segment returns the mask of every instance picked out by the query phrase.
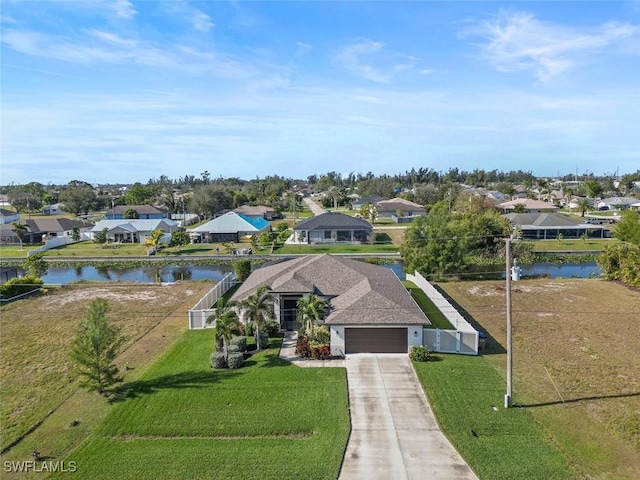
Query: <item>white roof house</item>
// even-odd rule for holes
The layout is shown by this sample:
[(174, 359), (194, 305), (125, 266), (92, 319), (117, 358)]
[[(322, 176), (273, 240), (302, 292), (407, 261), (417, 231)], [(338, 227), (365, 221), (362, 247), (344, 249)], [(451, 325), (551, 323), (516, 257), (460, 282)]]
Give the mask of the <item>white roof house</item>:
[(126, 243), (143, 243), (146, 238), (155, 230), (161, 230), (166, 233), (172, 233), (179, 230), (179, 226), (177, 222), (166, 218), (164, 219), (127, 219), (101, 220), (90, 230), (92, 238), (97, 233), (107, 229), (107, 238), (111, 241)]

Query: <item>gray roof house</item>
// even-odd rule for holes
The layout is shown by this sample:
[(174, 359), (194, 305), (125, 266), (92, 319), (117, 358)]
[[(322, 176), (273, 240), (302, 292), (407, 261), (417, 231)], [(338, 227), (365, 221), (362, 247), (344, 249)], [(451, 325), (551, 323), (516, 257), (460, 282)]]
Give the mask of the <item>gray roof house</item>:
[(421, 205), (398, 197), (392, 199), (379, 201), (375, 204), (379, 216), (385, 218), (392, 218), (397, 223), (407, 223), (412, 221), (416, 217), (426, 215), (426, 209)]
[(270, 223), (263, 218), (251, 217), (233, 212), (228, 212), (188, 231), (193, 241), (200, 243), (212, 243), (229, 241), (234, 242), (239, 242), (241, 237), (270, 231), (271, 227)]
[[(44, 242), (47, 238), (58, 237), (71, 237), (74, 228), (77, 228), (80, 233), (85, 233), (89, 234), (93, 225), (82, 221), (65, 218), (40, 218), (36, 219), (26, 219), (19, 222), (26, 225), (27, 229), (25, 233), (23, 243), (28, 244)], [(15, 232), (16, 228), (12, 225), (0, 225), (0, 243), (5, 244), (19, 244), (19, 239)]]
[(0, 208), (0, 224), (12, 224), (10, 223), (16, 222), (20, 220), (20, 213), (18, 212), (8, 210)]
[(388, 200), (388, 198), (383, 196), (375, 195), (368, 195), (370, 196), (361, 197), (357, 199), (352, 202), (352, 206), (354, 210), (358, 210), (366, 204), (375, 204), (381, 201)]
[(313, 293), (329, 301), (331, 308), (324, 322), (331, 330), (331, 354), (340, 356), (351, 353), (367, 352), (372, 353), (407, 353), (411, 346), (422, 344), (423, 326), (431, 323), (391, 269), (352, 259), (325, 254), (307, 256), (266, 265), (254, 271), (231, 297), (232, 301), (243, 301), (265, 283), (273, 289), (275, 314), (282, 330), (297, 330), (301, 326), (297, 321), (297, 301), (308, 294)]
[(300, 222), (293, 227), (295, 239), (299, 242), (310, 244), (333, 243), (363, 243), (368, 241), (372, 231), (372, 226), (365, 220), (337, 212), (327, 212), (306, 219)]
[(579, 222), (570, 217), (560, 214), (559, 213), (511, 213), (504, 215), (510, 221), (513, 226), (517, 226), (521, 233), (523, 239), (532, 239), (545, 240), (558, 238), (559, 234), (568, 239), (572, 238), (576, 239), (586, 234), (588, 237), (597, 238), (607, 238), (611, 236), (610, 231), (607, 227), (600, 225), (596, 225)]
[(243, 205), (232, 210), (235, 213), (249, 217), (262, 218), (268, 220), (273, 220), (276, 216), (275, 211), (273, 208), (262, 205), (253, 206), (247, 205)]
[(600, 200), (597, 204), (598, 209), (605, 206), (610, 210), (619, 209), (628, 209), (634, 204), (638, 203), (639, 199), (632, 197), (608, 197)]
[(516, 199), (498, 204), (498, 207), (502, 209), (506, 213), (511, 213), (515, 209), (517, 205), (523, 205), (526, 210), (530, 213), (553, 212), (557, 212), (558, 207), (550, 203), (542, 201), (525, 198), (516, 198)]
[(124, 243), (144, 243), (154, 230), (161, 230), (166, 234), (170, 234), (180, 229), (176, 221), (166, 219), (129, 219), (103, 220), (97, 223), (91, 230), (92, 238), (97, 233), (106, 228), (108, 241)]

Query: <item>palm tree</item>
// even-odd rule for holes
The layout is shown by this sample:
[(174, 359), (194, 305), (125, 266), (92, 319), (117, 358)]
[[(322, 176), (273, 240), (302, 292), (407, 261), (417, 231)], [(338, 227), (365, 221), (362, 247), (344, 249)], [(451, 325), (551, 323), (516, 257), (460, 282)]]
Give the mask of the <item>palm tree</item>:
[(253, 322), (255, 329), (255, 336), (257, 349), (260, 350), (260, 329), (266, 320), (274, 320), (273, 296), (271, 287), (267, 284), (263, 284), (258, 287), (255, 294), (251, 295), (244, 300), (240, 305), (246, 316), (245, 319), (246, 322)]
[(224, 351), (225, 359), (228, 359), (228, 346), (231, 340), (233, 333), (233, 328), (239, 324), (238, 315), (234, 308), (236, 303), (228, 300), (224, 297), (220, 297), (217, 301), (215, 310), (206, 320), (207, 324), (214, 323), (215, 327), (215, 345), (217, 350), (219, 346), (222, 346)]
[(27, 231), (29, 230), (29, 226), (26, 224), (22, 224), (19, 222), (14, 222), (13, 225), (15, 228), (16, 236), (18, 237), (20, 244), (20, 250), (23, 250), (23, 241)]
[(589, 202), (587, 198), (583, 197), (581, 197), (578, 201), (578, 209), (581, 213), (581, 217), (585, 217), (585, 213), (589, 208)]
[(158, 248), (161, 239), (164, 234), (163, 230), (157, 229), (152, 231), (150, 237), (147, 238), (145, 242), (145, 247), (152, 251), (156, 251)]
[(315, 294), (311, 293), (305, 297), (300, 298), (297, 302), (298, 315), (298, 319), (304, 327), (307, 336), (310, 341), (314, 338), (314, 327), (322, 320), (323, 320), (329, 308), (326, 300), (323, 300)]

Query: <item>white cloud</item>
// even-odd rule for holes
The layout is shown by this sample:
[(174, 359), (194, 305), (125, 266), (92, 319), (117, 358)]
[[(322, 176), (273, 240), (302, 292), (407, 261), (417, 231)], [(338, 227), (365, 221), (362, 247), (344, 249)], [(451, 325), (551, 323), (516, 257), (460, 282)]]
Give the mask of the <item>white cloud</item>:
[(370, 57), (380, 52), (385, 45), (383, 42), (377, 42), (367, 39), (361, 39), (358, 42), (345, 47), (335, 57), (338, 62), (346, 69), (368, 80), (380, 83), (388, 83), (392, 76), (390, 72), (378, 70), (373, 66), (365, 61), (362, 57)]
[(637, 35), (640, 30), (635, 25), (612, 22), (608, 22), (596, 27), (588, 28), (569, 27), (540, 21), (531, 13), (506, 13), (502, 12), (497, 19), (477, 24), (460, 32), (463, 37), (474, 36), (484, 37), (485, 41), (479, 45), (483, 57), (498, 70), (504, 72), (523, 71), (531, 70), (540, 81), (545, 82), (582, 64), (604, 49), (630, 37)]
[(192, 20), (194, 28), (199, 31), (206, 32), (210, 31), (216, 25), (211, 20), (211, 16), (201, 11), (197, 10), (193, 12)]
[(134, 17), (137, 13), (132, 3), (128, 0), (111, 0), (105, 4), (110, 5), (110, 7), (117, 17), (126, 19), (130, 19)]

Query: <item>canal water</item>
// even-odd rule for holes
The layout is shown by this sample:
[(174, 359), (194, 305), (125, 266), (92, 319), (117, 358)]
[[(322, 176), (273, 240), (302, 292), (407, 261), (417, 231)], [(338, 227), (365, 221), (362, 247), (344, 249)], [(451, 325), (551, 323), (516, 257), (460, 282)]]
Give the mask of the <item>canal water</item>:
[[(90, 266), (71, 268), (49, 268), (48, 273), (42, 277), (46, 284), (67, 284), (82, 281), (117, 281), (147, 283), (170, 282), (185, 280), (220, 280), (228, 273), (233, 271), (233, 265), (201, 266), (188, 266), (184, 265), (166, 266), (156, 266), (151, 265), (143, 267), (122, 268)], [(595, 261), (586, 263), (566, 263), (562, 264), (546, 263), (538, 263), (522, 266), (522, 278), (542, 276), (557, 278), (591, 278), (599, 276), (600, 270)], [(484, 266), (475, 267), (460, 277), (472, 279), (499, 279), (505, 277), (505, 269), (501, 266)], [(384, 265), (392, 269), (400, 279), (404, 279), (405, 275), (403, 267), (400, 262)]]

